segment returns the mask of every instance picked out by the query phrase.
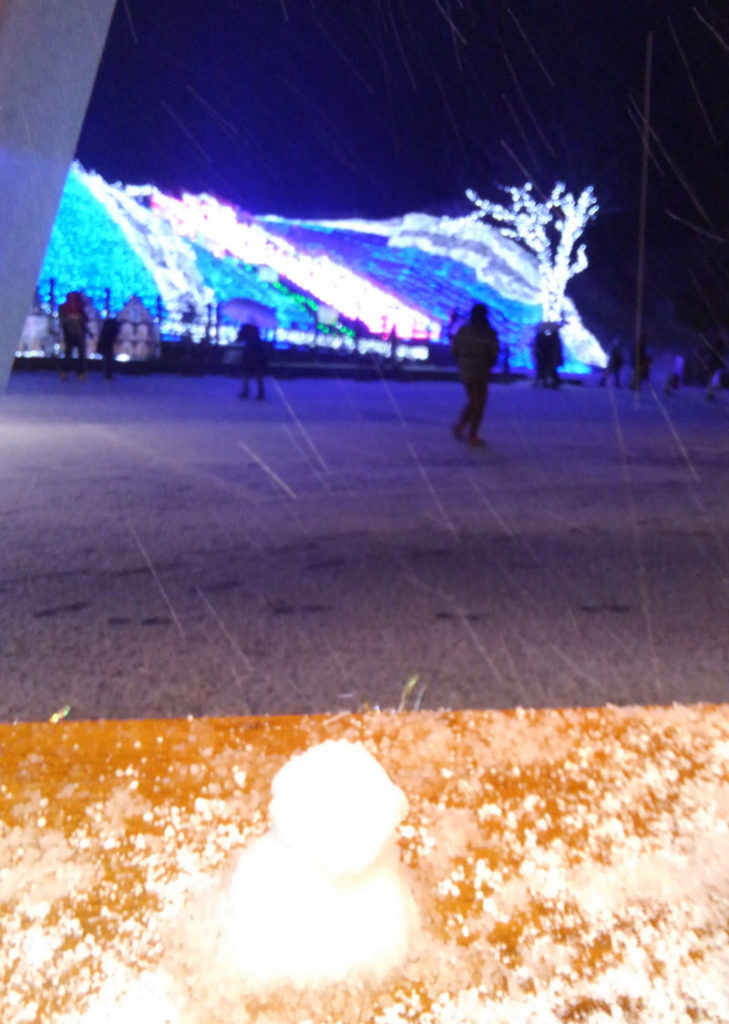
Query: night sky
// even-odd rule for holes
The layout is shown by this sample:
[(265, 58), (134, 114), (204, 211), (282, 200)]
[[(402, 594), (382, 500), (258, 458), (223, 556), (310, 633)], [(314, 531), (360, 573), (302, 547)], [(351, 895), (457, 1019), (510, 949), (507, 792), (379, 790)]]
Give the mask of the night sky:
[(455, 214), (467, 210), (466, 186), (498, 199), (497, 185), (533, 180), (542, 190), (563, 179), (573, 191), (593, 183), (602, 211), (592, 231), (594, 245), (606, 255), (635, 245), (641, 158), (640, 124), (648, 33), (653, 32), (651, 118), (653, 158), (649, 178), (649, 243), (669, 249), (729, 236), (729, 191), (725, 183), (729, 154), (729, 8), (715, 0), (631, 0), (506, 0), (219, 0), (205, 5), (185, 0), (119, 0), (77, 153), (82, 163), (110, 180), (154, 183), (166, 191), (209, 191), (255, 213), (275, 212), (292, 216), (393, 216), (412, 210)]

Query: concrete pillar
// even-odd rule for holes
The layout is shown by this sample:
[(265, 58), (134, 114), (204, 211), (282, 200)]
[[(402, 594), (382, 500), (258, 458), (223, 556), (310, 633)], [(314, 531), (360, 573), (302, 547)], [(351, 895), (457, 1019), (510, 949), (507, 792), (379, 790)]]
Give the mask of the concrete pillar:
[(116, 0), (0, 0), (0, 389), (4, 389), (25, 318), (29, 310), (67, 174), (73, 157)]

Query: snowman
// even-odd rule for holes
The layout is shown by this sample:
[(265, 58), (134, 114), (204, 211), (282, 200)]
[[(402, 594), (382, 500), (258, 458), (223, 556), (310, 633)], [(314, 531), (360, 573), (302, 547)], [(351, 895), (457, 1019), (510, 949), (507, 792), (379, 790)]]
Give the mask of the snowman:
[(399, 861), (395, 830), (407, 813), (408, 805), (404, 792), (393, 784), (382, 767), (359, 742), (327, 741), (294, 757), (283, 766), (273, 780), (269, 831), (243, 851), (234, 870), (225, 909), (235, 967), (254, 985), (266, 987), (287, 983), (300, 987), (317, 986), (366, 978), (379, 980), (404, 961), (418, 920), (415, 905)]

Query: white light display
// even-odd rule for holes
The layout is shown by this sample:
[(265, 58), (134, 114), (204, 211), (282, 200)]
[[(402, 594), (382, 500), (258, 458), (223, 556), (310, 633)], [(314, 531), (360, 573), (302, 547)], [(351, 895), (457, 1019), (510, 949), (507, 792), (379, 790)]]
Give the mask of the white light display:
[(360, 318), (372, 332), (385, 333), (394, 328), (403, 337), (422, 337), (428, 334), (438, 336), (440, 323), (423, 310), (404, 302), (396, 296), (324, 254), (313, 256), (299, 250), (285, 239), (266, 231), (259, 223), (240, 219), (233, 207), (221, 203), (210, 196), (185, 194), (178, 200), (149, 187), (148, 192), (152, 209), (167, 220), (178, 235), (199, 241), (219, 256), (230, 255), (253, 264), (269, 268), (353, 320)]
[(588, 267), (585, 244), (579, 246), (573, 256), (574, 247), (589, 220), (597, 214), (599, 208), (591, 186), (584, 189), (576, 200), (563, 183), (556, 183), (547, 201), (539, 202), (533, 197), (533, 185), (527, 182), (524, 186), (505, 188), (512, 201), (509, 207), (483, 199), (472, 190), (467, 190), (466, 195), (476, 208), (470, 217), (475, 220), (490, 218), (496, 222), (502, 234), (524, 244), (536, 255), (539, 267), (543, 316), (544, 320), (559, 321), (563, 313), (564, 297), (568, 280)]
[[(420, 251), (441, 256), (471, 269), (477, 278), (492, 290), (492, 296), (482, 295), (477, 298), (490, 306), (494, 304), (504, 318), (505, 328), (500, 330), (500, 340), (509, 345), (512, 367), (529, 367), (531, 363), (531, 348), (535, 328), (544, 315), (539, 264), (537, 259), (525, 246), (517, 244), (502, 233), (498, 226), (470, 216), (437, 218), (423, 213), (413, 213), (379, 226), (387, 234), (389, 246), (407, 249), (414, 247)], [(570, 372), (580, 372), (585, 365), (605, 366), (606, 358), (604, 351), (596, 337), (584, 326), (572, 301), (563, 296), (561, 319), (564, 324), (561, 333), (566, 359), (565, 367)], [(357, 226), (350, 222), (350, 229)]]
[[(192, 305), (201, 309), (214, 299), (214, 292), (204, 282), (196, 264), (194, 253), (183, 235), (176, 233), (165, 220), (156, 217), (143, 201), (149, 194), (150, 187), (109, 185), (98, 174), (81, 172), (82, 179), (89, 191), (103, 206), (118, 226), (151, 275), (165, 304), (172, 306)], [(144, 238), (145, 246), (138, 245), (139, 238)]]
[[(334, 324), (335, 317), (359, 319), (366, 328), (356, 347), (391, 355), (392, 345), (382, 340), (395, 325), (397, 337), (419, 343), (397, 348), (398, 355), (412, 360), (426, 357), (429, 343), (438, 341), (453, 309), (464, 312), (475, 302), (485, 302), (495, 314), (502, 344), (509, 347), (511, 369), (529, 369), (534, 328), (542, 316), (540, 263), (532, 250), (506, 236), (498, 225), (469, 215), (453, 218), (414, 213), (387, 220), (295, 221), (277, 216), (253, 216), (209, 196), (169, 197), (151, 185), (129, 186), (111, 184), (73, 164), (39, 280), (39, 302), (52, 303), (52, 297), (81, 286), (100, 309), (106, 304), (115, 312), (132, 295), (138, 295), (159, 321), (163, 334), (177, 337), (188, 330), (197, 341), (219, 306), (221, 321), (214, 324), (218, 343), (234, 342), (237, 330), (225, 313), (226, 302), (244, 299), (271, 308), (279, 343), (352, 348), (351, 333)], [(562, 335), (569, 372), (584, 373), (589, 365), (604, 365), (604, 354), (596, 338), (584, 326), (569, 299), (564, 296), (561, 317), (566, 322)], [(27, 350), (39, 348), (26, 337)]]

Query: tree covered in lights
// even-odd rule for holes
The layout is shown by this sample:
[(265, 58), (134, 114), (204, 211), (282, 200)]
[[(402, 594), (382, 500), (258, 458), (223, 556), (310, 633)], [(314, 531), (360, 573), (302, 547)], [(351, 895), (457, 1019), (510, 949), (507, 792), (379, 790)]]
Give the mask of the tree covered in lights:
[(511, 198), (511, 205), (507, 206), (484, 199), (472, 190), (468, 189), (466, 195), (476, 208), (471, 215), (474, 220), (490, 219), (497, 224), (501, 233), (522, 243), (536, 254), (539, 268), (543, 317), (545, 321), (558, 321), (561, 317), (564, 296), (568, 281), (588, 266), (585, 245), (581, 243), (575, 252), (575, 246), (589, 220), (597, 214), (599, 208), (590, 185), (576, 199), (563, 183), (556, 183), (546, 201), (540, 202), (535, 199), (531, 182), (519, 187), (504, 188)]

